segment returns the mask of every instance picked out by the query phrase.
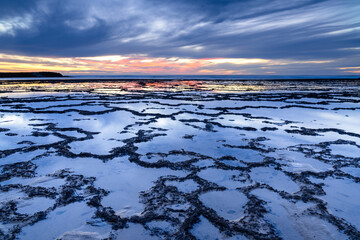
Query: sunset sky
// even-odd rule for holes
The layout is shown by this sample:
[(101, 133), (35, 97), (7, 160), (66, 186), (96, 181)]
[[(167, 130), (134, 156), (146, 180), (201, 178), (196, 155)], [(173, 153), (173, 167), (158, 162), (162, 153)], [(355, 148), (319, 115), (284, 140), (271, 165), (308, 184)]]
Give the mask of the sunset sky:
[(360, 0), (183, 0), (48, 0), (0, 0), (0, 71), (57, 71), (66, 74), (156, 74), (220, 74), (331, 75), (343, 75), (360, 74)]

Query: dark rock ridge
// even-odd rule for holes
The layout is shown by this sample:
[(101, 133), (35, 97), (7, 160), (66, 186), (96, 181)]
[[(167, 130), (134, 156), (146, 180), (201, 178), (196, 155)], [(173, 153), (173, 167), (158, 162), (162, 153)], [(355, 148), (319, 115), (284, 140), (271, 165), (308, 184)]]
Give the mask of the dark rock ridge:
[(37, 77), (64, 77), (61, 73), (51, 72), (4, 72), (0, 73), (0, 78), (20, 78)]

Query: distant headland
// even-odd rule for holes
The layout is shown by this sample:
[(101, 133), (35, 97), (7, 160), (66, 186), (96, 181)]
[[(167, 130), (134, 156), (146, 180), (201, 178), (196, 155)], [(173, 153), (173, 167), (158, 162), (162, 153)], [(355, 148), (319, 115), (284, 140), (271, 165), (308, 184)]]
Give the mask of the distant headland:
[(33, 77), (38, 78), (45, 77), (43, 78), (52, 77), (64, 77), (61, 73), (51, 72), (0, 72), (0, 78), (29, 78)]

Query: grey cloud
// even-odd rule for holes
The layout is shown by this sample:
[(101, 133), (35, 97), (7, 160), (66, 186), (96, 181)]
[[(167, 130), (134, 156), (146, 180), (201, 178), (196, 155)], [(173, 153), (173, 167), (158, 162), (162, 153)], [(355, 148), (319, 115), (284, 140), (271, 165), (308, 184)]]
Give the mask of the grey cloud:
[[(359, 1), (313, 0), (288, 1), (272, 0), (200, 0), (196, 1), (184, 0), (163, 1), (159, 0), (141, 0), (131, 1), (125, 0), (85, 1), (53, 0), (21, 1), (16, 4), (12, 1), (3, 0), (0, 4), (3, 13), (10, 13), (0, 15), (0, 52), (45, 56), (85, 56), (125, 54), (145, 54), (151, 56), (202, 58), (209, 57), (226, 57), (257, 58), (328, 59), (348, 57), (357, 55), (359, 50), (344, 50), (360, 46), (360, 18), (358, 14), (360, 7)], [(11, 19), (27, 17), (29, 27), (13, 23), (12, 35), (1, 31), (1, 23), (11, 22)], [(197, 50), (190, 46), (198, 46)]]

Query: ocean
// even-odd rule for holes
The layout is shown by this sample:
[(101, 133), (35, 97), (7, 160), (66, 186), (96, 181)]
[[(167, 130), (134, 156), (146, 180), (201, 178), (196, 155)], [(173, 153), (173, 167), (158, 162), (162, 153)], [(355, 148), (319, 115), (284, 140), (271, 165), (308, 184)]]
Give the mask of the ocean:
[(21, 80), (58, 80), (62, 79), (67, 80), (86, 79), (93, 80), (141, 80), (139, 79), (160, 80), (274, 80), (281, 79), (279, 80), (292, 79), (298, 80), (309, 79), (359, 79), (360, 75), (72, 75), (74, 76), (68, 75), (70, 76), (64, 76), (64, 78), (33, 78), (35, 77), (27, 78), (6, 78), (0, 79), (0, 81), (6, 81), (13, 80), (17, 81)]

